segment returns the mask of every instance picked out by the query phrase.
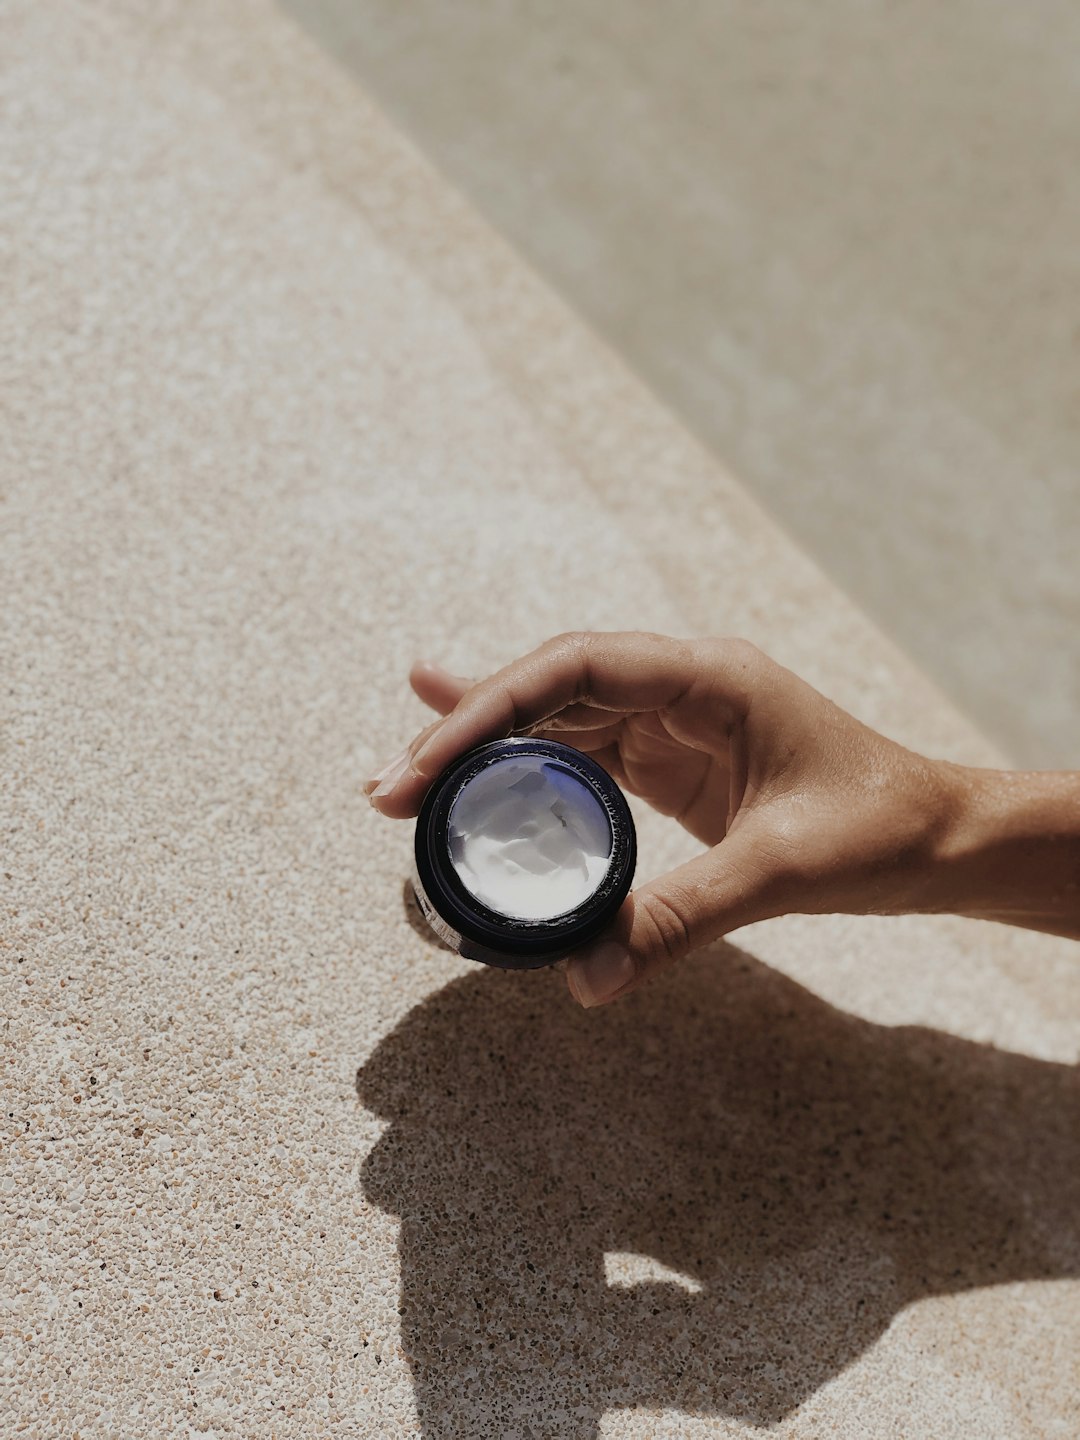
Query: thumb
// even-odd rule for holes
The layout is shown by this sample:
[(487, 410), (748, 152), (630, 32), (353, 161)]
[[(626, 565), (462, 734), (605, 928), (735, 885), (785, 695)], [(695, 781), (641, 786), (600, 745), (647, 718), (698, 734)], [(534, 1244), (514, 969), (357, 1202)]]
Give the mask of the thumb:
[(586, 1008), (602, 1005), (626, 993), (697, 948), (751, 922), (784, 913), (786, 888), (775, 840), (763, 843), (759, 826), (746, 823), (709, 851), (634, 891), (623, 904), (610, 930), (589, 946), (570, 955), (566, 975), (571, 994)]

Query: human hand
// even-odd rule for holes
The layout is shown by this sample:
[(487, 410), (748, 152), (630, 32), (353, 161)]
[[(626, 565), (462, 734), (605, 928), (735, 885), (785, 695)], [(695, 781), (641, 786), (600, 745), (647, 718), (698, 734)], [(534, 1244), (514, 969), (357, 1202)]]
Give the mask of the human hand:
[(574, 996), (587, 1006), (615, 998), (691, 950), (747, 923), (792, 911), (882, 913), (934, 907), (931, 862), (935, 841), (949, 826), (957, 807), (956, 767), (924, 759), (870, 730), (747, 642), (732, 640), (677, 640), (644, 633), (584, 634), (558, 637), (477, 684), (432, 665), (414, 665), (410, 678), (417, 695), (442, 715), (368, 786), (374, 807), (394, 819), (417, 815), (428, 785), (457, 755), (485, 741), (522, 733), (555, 738), (593, 755), (625, 789), (678, 821), (708, 847), (702, 855), (633, 891), (608, 935), (569, 960), (568, 980)]

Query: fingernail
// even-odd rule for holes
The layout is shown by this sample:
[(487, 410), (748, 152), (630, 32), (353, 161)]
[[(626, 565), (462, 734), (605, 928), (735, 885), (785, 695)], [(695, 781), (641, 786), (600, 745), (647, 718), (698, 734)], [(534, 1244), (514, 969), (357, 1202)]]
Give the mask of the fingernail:
[(370, 794), (376, 787), (400, 762), (403, 757), (407, 756), (408, 749), (398, 754), (380, 769), (374, 772), (364, 785), (365, 792)]
[(389, 793), (404, 775), (410, 764), (410, 751), (405, 749), (372, 777), (365, 788), (368, 792), (368, 798), (372, 801)]
[(615, 942), (603, 942), (590, 951), (572, 958), (567, 969), (567, 977), (572, 993), (583, 1007), (590, 1008), (604, 1003), (612, 998), (634, 979), (635, 970), (632, 959), (626, 948)]

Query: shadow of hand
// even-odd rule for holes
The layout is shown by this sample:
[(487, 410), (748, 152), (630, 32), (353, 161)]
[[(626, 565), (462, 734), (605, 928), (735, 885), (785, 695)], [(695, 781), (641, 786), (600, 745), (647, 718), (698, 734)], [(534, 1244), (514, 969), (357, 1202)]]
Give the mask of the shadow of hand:
[[(874, 1341), (901, 1307), (921, 1297), (1022, 1278), (1080, 1275), (1080, 1072), (921, 1029), (880, 1027), (844, 1013), (730, 946), (721, 945), (611, 1008), (586, 1014), (568, 1001), (561, 976), (479, 971), (433, 995), (386, 1038), (357, 1077), (362, 1102), (391, 1122), (364, 1168), (365, 1190), (376, 1204), (401, 1216), (402, 1324), (424, 1436), (591, 1436), (606, 1409), (647, 1404), (722, 1413), (764, 1425), (782, 1418)], [(604, 1257), (615, 1251), (649, 1257), (688, 1279), (609, 1284)]]

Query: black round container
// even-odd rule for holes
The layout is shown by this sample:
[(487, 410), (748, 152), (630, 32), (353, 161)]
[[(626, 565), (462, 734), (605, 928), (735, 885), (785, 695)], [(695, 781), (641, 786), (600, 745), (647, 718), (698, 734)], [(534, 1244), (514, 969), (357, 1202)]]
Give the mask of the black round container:
[[(514, 738), (488, 743), (458, 758), (431, 784), (416, 825), (413, 885), (420, 909), (438, 937), (465, 957), (509, 969), (536, 968), (550, 963), (595, 938), (608, 926), (631, 888), (636, 860), (636, 838), (632, 817), (622, 791), (604, 769), (589, 756), (561, 743), (540, 739)], [(450, 814), (463, 789), (478, 776), (504, 761), (536, 757), (544, 763), (539, 767), (556, 785), (571, 777), (584, 786), (602, 809), (610, 829), (611, 848), (606, 870), (594, 889), (575, 908), (540, 918), (520, 918), (489, 907), (466, 886), (451, 851)]]

